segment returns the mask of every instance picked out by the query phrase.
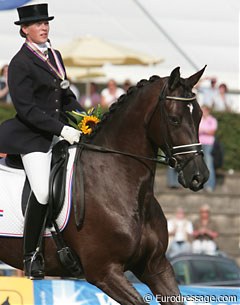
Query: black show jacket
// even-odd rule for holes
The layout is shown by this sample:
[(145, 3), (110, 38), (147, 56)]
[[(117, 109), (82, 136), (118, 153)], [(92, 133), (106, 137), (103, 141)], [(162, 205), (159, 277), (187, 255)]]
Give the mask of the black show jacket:
[[(49, 66), (28, 49), (25, 43), (18, 53), (14, 56), (9, 65), (8, 80), (9, 89), (12, 100), (16, 110), (16, 114), (15, 118), (3, 122), (0, 126), (0, 152), (11, 154), (24, 154), (32, 152), (47, 152), (49, 148), (54, 135), (59, 136), (63, 127), (66, 123), (62, 118), (62, 114), (66, 111), (78, 110), (82, 111), (84, 110), (78, 103), (74, 94), (69, 88), (64, 90), (60, 86), (61, 80)], [(51, 50), (49, 56), (50, 61), (56, 65)], [(58, 57), (64, 68), (60, 53), (56, 51)]]

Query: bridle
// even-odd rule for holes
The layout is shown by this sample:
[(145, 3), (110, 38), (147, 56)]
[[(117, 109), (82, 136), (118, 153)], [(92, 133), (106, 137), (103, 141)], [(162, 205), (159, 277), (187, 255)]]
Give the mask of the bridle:
[[(163, 164), (175, 168), (178, 172), (182, 171), (185, 166), (193, 159), (198, 155), (203, 154), (202, 149), (201, 143), (196, 143), (176, 146), (170, 147), (164, 135), (164, 139), (166, 150), (166, 155), (157, 155), (157, 158), (143, 156), (126, 152), (121, 151), (97, 145), (80, 141), (77, 145), (81, 147), (81, 153), (84, 148), (89, 150), (104, 153), (110, 153), (122, 155), (130, 157), (138, 160), (146, 165), (145, 161), (151, 161), (157, 163)], [(195, 96), (187, 98), (187, 97), (164, 96), (166, 89), (166, 84), (165, 84), (160, 95), (158, 102), (151, 116), (150, 121), (154, 114), (159, 104), (160, 104), (161, 113), (165, 107), (162, 107), (164, 100), (173, 100), (183, 102), (192, 102), (197, 100)], [(191, 154), (193, 155), (182, 162), (178, 162), (175, 156), (183, 155), (186, 154)], [(163, 116), (166, 118), (166, 115)]]
[[(166, 151), (167, 152), (166, 154), (167, 162), (169, 166), (175, 169), (179, 172), (183, 170), (189, 162), (195, 158), (199, 155), (203, 155), (203, 152), (201, 143), (196, 143), (181, 145), (170, 147), (167, 140), (166, 141), (166, 137), (164, 134), (164, 139)], [(161, 103), (164, 100), (172, 100), (182, 102), (193, 103), (193, 101), (196, 101), (196, 96), (188, 97), (166, 96), (163, 95), (166, 87), (166, 84), (159, 99), (160, 100), (160, 111), (166, 121), (167, 116), (164, 110), (163, 103)], [(184, 162), (179, 162), (176, 157), (177, 156), (182, 155), (186, 155), (187, 154), (193, 154), (188, 158), (183, 161)], [(168, 124), (165, 125), (168, 126)]]

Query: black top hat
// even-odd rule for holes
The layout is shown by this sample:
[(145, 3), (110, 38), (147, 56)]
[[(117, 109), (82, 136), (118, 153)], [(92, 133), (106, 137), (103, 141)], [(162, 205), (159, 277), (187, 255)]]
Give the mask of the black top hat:
[(45, 21), (51, 20), (54, 18), (53, 16), (49, 17), (48, 14), (48, 4), (45, 3), (43, 4), (30, 5), (17, 8), (20, 21), (13, 22), (17, 25), (32, 23), (32, 22)]

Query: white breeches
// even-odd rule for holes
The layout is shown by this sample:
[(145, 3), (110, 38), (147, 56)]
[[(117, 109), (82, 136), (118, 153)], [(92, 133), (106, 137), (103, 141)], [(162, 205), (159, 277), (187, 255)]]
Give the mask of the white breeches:
[(52, 152), (52, 146), (47, 153), (38, 152), (34, 152), (22, 155), (21, 156), (24, 168), (30, 184), (32, 190), (37, 200), (41, 204), (48, 204), (49, 186), (49, 181), (50, 171)]

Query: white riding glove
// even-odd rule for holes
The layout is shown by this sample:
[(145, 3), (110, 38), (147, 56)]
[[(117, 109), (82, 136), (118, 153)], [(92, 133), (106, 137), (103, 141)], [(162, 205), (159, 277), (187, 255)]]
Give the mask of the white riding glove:
[(81, 133), (82, 132), (78, 130), (69, 126), (64, 126), (61, 132), (61, 136), (72, 145), (73, 144), (75, 143), (73, 142), (79, 142), (80, 137)]

